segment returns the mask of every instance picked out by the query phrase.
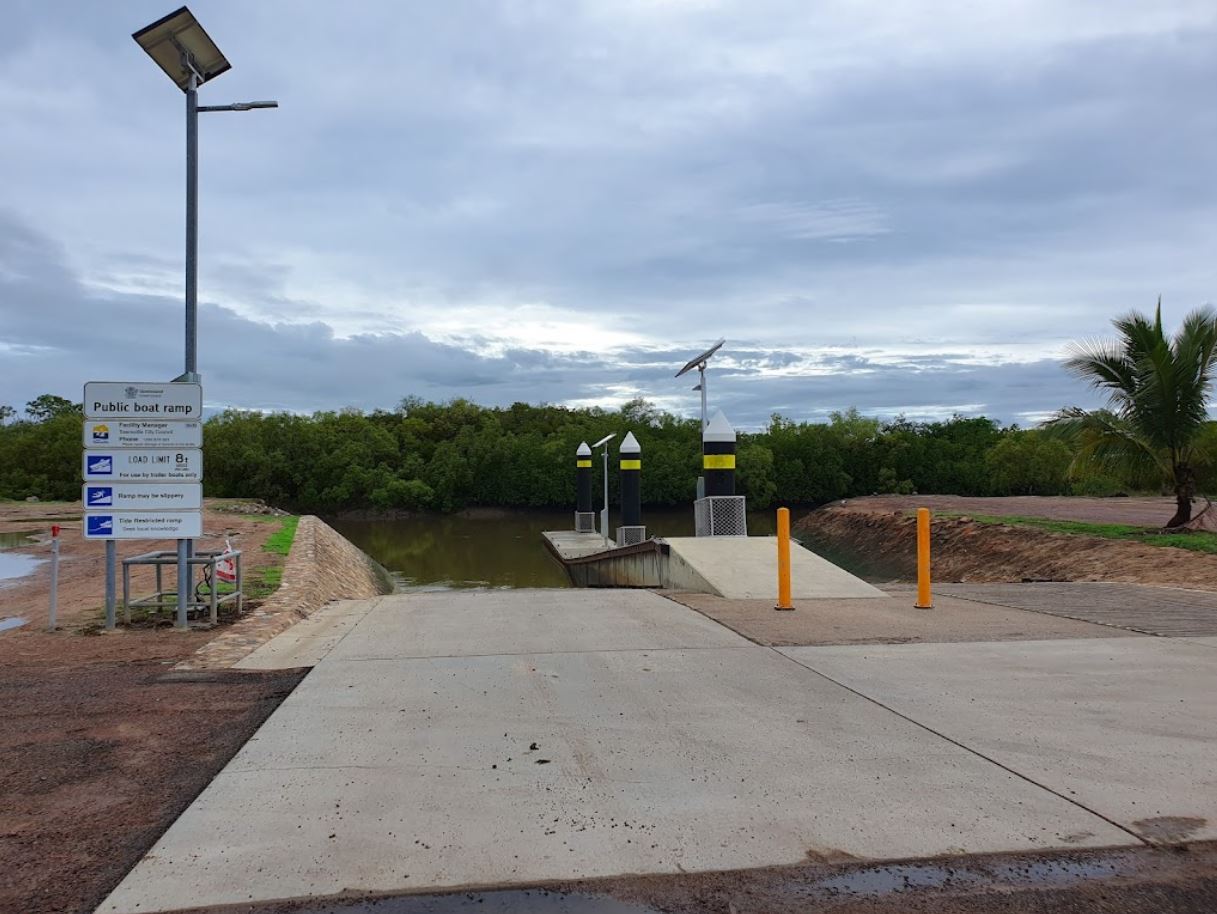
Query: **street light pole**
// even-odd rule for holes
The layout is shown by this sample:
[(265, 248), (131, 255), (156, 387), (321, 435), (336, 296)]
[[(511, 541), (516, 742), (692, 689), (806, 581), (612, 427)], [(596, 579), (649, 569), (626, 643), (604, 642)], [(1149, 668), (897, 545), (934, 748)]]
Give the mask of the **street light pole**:
[[(197, 75), (191, 68), (186, 95), (187, 122), (186, 127), (186, 236), (185, 273), (185, 361), (183, 381), (198, 382), (197, 343), (198, 220), (198, 130)], [(189, 66), (189, 61), (183, 60), (184, 66)]]
[[(193, 383), (201, 381), (198, 369), (198, 113), (210, 111), (238, 111), (277, 107), (277, 103), (270, 101), (237, 103), (220, 106), (199, 106), (197, 94), (199, 86), (229, 70), (232, 66), (187, 7), (181, 8), (134, 33), (132, 37), (151, 58), (186, 95), (186, 212), (184, 373), (174, 381)], [(179, 539), (177, 543), (177, 581), (176, 627), (183, 630), (188, 627), (188, 605), (194, 583), (190, 565), (193, 555), (193, 540)], [(107, 562), (111, 575), (113, 571), (113, 560)], [(107, 541), (108, 550), (113, 547), (112, 541)]]
[(699, 372), (699, 385), (701, 405), (701, 428), (704, 434), (708, 422), (707, 409), (706, 362), (702, 361), (698, 366)]
[(608, 469), (609, 443), (605, 442), (602, 452), (603, 462), (603, 507), (601, 517), (601, 526), (605, 549), (608, 545), (609, 490)]

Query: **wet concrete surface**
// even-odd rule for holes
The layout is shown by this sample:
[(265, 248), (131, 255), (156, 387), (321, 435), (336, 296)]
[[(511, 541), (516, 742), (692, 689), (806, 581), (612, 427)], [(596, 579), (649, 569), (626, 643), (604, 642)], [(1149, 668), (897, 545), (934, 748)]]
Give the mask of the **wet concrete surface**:
[(1106, 850), (943, 858), (883, 863), (817, 864), (690, 875), (628, 877), (516, 889), (315, 900), (197, 909), (198, 914), (242, 911), (246, 914), (444, 914), (472, 911), (494, 914), (643, 914), (647, 912), (723, 912), (727, 914), (804, 912), (964, 914), (968, 912), (1110, 912), (1116, 914), (1217, 911), (1217, 844), (1210, 842), (1172, 849), (1133, 847)]

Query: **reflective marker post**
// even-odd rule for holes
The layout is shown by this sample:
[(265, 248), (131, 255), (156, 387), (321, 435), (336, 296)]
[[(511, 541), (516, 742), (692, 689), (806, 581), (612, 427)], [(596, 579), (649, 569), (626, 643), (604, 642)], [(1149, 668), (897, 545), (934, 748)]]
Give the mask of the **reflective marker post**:
[(57, 627), (57, 596), (60, 543), (59, 537), (61, 528), (57, 525), (52, 525), (51, 530), (52, 541), (51, 546), (50, 585), (49, 602), (49, 618), (48, 631), (55, 631)]
[(930, 559), (931, 536), (930, 525), (931, 518), (929, 509), (924, 507), (917, 510), (917, 564), (918, 580), (917, 601), (914, 608), (933, 609), (931, 586)]
[(788, 508), (782, 507), (777, 510), (778, 585), (778, 600), (774, 610), (793, 610), (791, 591), (791, 555), (790, 532), (790, 512)]

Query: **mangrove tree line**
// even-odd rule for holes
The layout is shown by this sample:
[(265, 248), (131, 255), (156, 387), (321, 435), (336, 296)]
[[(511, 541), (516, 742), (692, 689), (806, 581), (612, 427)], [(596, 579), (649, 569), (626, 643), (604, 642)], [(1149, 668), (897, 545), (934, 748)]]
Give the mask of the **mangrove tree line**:
[[(461, 399), (441, 404), (406, 398), (396, 410), (323, 412), (307, 415), (227, 410), (205, 423), (205, 491), (208, 496), (257, 498), (299, 511), (332, 512), (352, 509), (457, 510), (467, 506), (568, 507), (574, 503), (573, 453), (580, 442), (632, 429), (643, 448), (643, 499), (649, 505), (687, 504), (694, 496), (700, 458), (698, 420), (677, 418), (637, 399), (616, 410), (523, 404), (491, 409)], [(765, 430), (739, 436), (737, 482), (753, 506), (819, 504), (840, 498), (879, 493), (944, 493), (968, 495), (1053, 494), (1111, 494), (1145, 488), (1145, 481), (1093, 470), (1071, 474), (1072, 445), (1044, 431), (1005, 427), (989, 419), (957, 417), (944, 421), (876, 420), (849, 409), (822, 423), (795, 422), (775, 415)], [(30, 402), (23, 413), (0, 406), (0, 498), (78, 499), (80, 490), (81, 413), (79, 404), (49, 394)], [(1209, 422), (1199, 446), (1217, 452), (1217, 427)], [(1197, 482), (1201, 491), (1212, 491), (1208, 476)]]

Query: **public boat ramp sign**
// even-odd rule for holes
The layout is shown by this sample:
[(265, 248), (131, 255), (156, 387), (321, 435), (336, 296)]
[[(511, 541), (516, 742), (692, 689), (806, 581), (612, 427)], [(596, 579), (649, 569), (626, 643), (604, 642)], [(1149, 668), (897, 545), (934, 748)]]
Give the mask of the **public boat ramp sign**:
[(199, 383), (98, 381), (85, 383), (82, 470), (86, 539), (194, 539), (202, 535), (202, 391)]
[(84, 414), (87, 419), (164, 419), (202, 421), (202, 396), (201, 385), (196, 383), (87, 382), (84, 391)]

